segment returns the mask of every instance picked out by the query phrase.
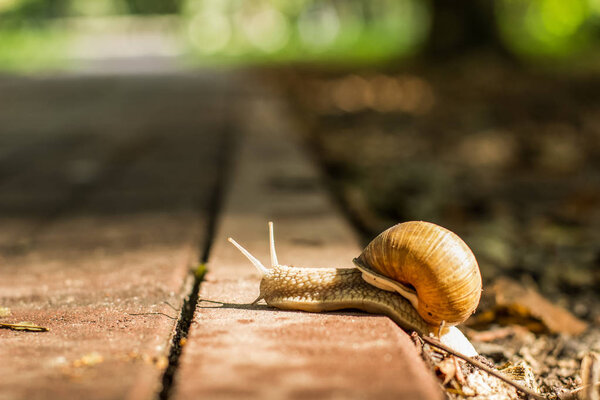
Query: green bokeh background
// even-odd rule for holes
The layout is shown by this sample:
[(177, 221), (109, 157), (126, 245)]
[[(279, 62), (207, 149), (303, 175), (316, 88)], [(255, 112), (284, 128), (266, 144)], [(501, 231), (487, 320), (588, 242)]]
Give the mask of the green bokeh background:
[[(113, 20), (136, 21), (136, 26), (163, 16), (169, 20), (169, 31), (156, 33), (168, 35), (178, 43), (180, 60), (196, 65), (217, 64), (341, 63), (377, 63), (393, 60), (409, 59), (424, 53), (430, 35), (435, 3), (421, 0), (323, 1), (307, 0), (49, 0), (0, 0), (0, 71), (33, 71), (70, 67), (73, 63), (73, 45), (81, 34), (82, 23), (96, 25)], [(595, 65), (598, 61), (600, 29), (600, 0), (495, 0), (493, 10), (493, 20), (488, 21), (497, 33), (502, 46), (517, 59), (547, 65), (549, 60), (559, 63)], [(107, 23), (105, 33), (110, 33), (111, 25)]]

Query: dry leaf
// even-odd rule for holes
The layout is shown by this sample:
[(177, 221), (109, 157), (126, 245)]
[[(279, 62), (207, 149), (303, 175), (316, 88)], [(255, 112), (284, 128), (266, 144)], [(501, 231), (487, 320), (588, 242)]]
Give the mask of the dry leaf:
[(453, 357), (447, 357), (442, 361), (435, 366), (435, 371), (436, 375), (441, 379), (443, 384), (445, 385), (453, 379), (456, 375), (456, 364)]
[(49, 329), (45, 327), (38, 326), (30, 322), (20, 322), (15, 324), (11, 323), (0, 323), (0, 328), (4, 328), (18, 331), (37, 332), (47, 332)]
[(486, 302), (491, 304), (490, 309), (483, 311), (467, 323), (471, 326), (480, 326), (495, 323), (506, 325), (514, 324), (523, 326), (532, 331), (538, 333), (549, 332), (576, 335), (580, 334), (587, 329), (587, 323), (578, 319), (567, 310), (548, 301), (532, 288), (526, 287), (515, 281), (500, 277), (484, 294)]
[(524, 386), (530, 389), (536, 393), (540, 393), (539, 388), (535, 380), (535, 377), (531, 366), (524, 361), (521, 361), (515, 364), (508, 362), (499, 368), (498, 367), (498, 371), (508, 376), (511, 380)]

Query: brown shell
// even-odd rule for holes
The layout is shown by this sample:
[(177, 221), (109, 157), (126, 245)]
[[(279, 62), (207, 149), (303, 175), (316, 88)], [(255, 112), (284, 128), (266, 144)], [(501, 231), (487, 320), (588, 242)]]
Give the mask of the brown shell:
[(479, 303), (482, 287), (480, 271), (476, 260), (470, 248), (454, 233), (435, 224), (421, 221), (412, 221), (396, 225), (383, 232), (370, 243), (356, 260), (360, 265), (415, 289), (418, 299), (417, 310), (424, 320), (438, 326), (443, 320), (448, 324), (453, 325), (463, 322), (474, 312)]

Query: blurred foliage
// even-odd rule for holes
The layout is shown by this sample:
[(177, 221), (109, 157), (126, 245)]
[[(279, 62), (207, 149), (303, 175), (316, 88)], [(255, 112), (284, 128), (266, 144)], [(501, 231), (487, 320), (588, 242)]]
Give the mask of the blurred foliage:
[(179, 13), (181, 6), (181, 0), (126, 0), (125, 2), (130, 13), (135, 14), (175, 14)]
[(36, 28), (46, 23), (48, 19), (57, 17), (64, 14), (65, 8), (64, 0), (0, 0), (0, 28), (6, 29)]
[(336, 1), (300, 1), (290, 2), (270, 0), (248, 2), (239, 0), (187, 0), (184, 11), (187, 21), (187, 32), (193, 53), (201, 57), (213, 57), (219, 60), (234, 60), (309, 61), (322, 60), (333, 61), (337, 60), (368, 61), (413, 53), (424, 41), (428, 32), (430, 10), (425, 2), (414, 0), (380, 0), (368, 2), (360, 0)]
[[(437, 0), (251, 0), (0, 0), (0, 69), (33, 69), (46, 67), (71, 58), (69, 42), (80, 36), (78, 19), (118, 18), (126, 16), (143, 20), (148, 16), (169, 15), (177, 19), (179, 41), (194, 62), (231, 63), (284, 62), (375, 62), (411, 56), (425, 50), (432, 21), (438, 11)], [(483, 13), (482, 18), (489, 20), (490, 29), (496, 29), (502, 45), (510, 52), (524, 59), (572, 60), (582, 55), (586, 57), (597, 53), (600, 34), (600, 0), (495, 0), (493, 17)], [(475, 2), (455, 6), (473, 9), (481, 6)], [(133, 31), (126, 29), (120, 33), (124, 37)], [(114, 34), (106, 25), (106, 36)]]
[(179, 14), (181, 7), (181, 0), (0, 0), (0, 24), (4, 24), (8, 21), (12, 23), (16, 22), (27, 23), (45, 21), (49, 19), (68, 16), (81, 15), (95, 16), (121, 14), (147, 15), (166, 14)]
[(497, 24), (502, 37), (510, 49), (520, 55), (526, 56), (566, 56), (577, 52), (589, 46), (598, 32), (598, 20), (600, 8), (596, 9), (596, 15), (594, 15), (592, 5), (596, 7), (600, 4), (599, 0), (572, 0), (568, 1), (558, 0), (537, 0), (533, 1), (513, 0), (496, 1)]
[(67, 46), (67, 39), (64, 34), (60, 30), (48, 28), (32, 29), (6, 29), (0, 28), (0, 70), (8, 70), (28, 72), (31, 71), (36, 71), (47, 68), (60, 67), (64, 62), (63, 55)]
[(66, 45), (64, 33), (48, 22), (66, 13), (66, 4), (65, 0), (0, 0), (0, 70), (22, 70), (27, 71), (56, 66), (62, 62), (62, 57)]

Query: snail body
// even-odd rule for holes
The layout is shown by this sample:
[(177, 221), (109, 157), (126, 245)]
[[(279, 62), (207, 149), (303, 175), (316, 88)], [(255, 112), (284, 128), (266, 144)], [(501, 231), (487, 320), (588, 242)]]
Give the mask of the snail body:
[[(255, 302), (264, 299), (268, 305), (282, 309), (315, 312), (331, 311), (350, 308), (387, 316), (404, 329), (415, 331), (423, 335), (435, 334), (446, 344), (467, 355), (477, 355), (475, 349), (459, 330), (452, 326), (463, 321), (473, 313), (478, 304), (481, 291), (481, 277), (475, 259), (470, 250), (456, 234), (434, 224), (423, 222), (407, 222), (390, 228), (374, 239), (354, 261), (356, 268), (309, 268), (291, 267), (279, 264), (275, 250), (272, 223), (269, 223), (270, 239), (271, 268), (266, 268), (246, 250), (232, 239), (228, 238), (261, 272), (260, 294)], [(447, 282), (448, 278), (456, 282)]]
[(306, 268), (283, 266), (273, 266), (261, 281), (260, 288), (261, 296), (268, 305), (282, 309), (315, 312), (331, 311), (343, 309), (359, 309), (370, 313), (386, 315), (403, 328), (420, 332), (428, 332), (433, 329), (419, 315), (411, 304), (404, 298), (396, 293), (382, 290), (368, 283), (363, 279), (361, 271), (355, 268)]

